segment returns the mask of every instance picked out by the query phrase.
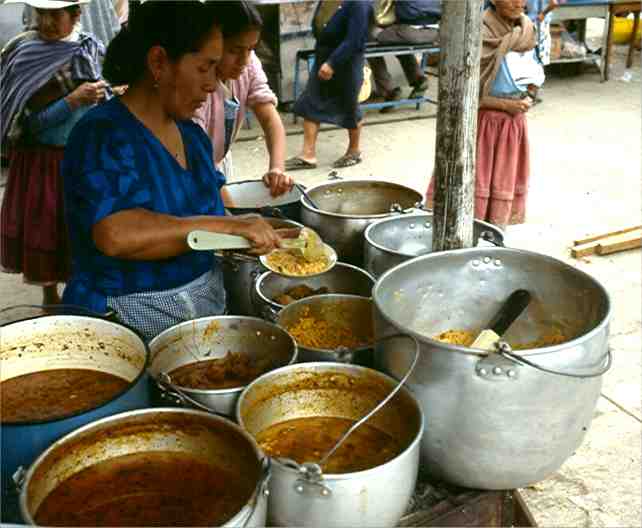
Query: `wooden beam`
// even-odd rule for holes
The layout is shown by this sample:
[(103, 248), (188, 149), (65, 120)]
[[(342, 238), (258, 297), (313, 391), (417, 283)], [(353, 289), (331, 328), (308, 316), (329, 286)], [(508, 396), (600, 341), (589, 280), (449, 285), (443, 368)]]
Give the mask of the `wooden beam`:
[(435, 150), (433, 228), (433, 251), (473, 247), (473, 232), (475, 159), (479, 86), (479, 68), (481, 45), (480, 33), (482, 12), (482, 0), (443, 1), (440, 32), (439, 103), (437, 122), (437, 136)]
[(600, 241), (597, 247), (597, 253), (600, 255), (604, 255), (626, 250), (642, 247), (642, 230), (638, 230), (632, 232), (610, 237)]
[(642, 224), (634, 226), (613, 231), (576, 240), (573, 242), (574, 246), (577, 246), (600, 240), (601, 239), (616, 235), (618, 235), (642, 229)]

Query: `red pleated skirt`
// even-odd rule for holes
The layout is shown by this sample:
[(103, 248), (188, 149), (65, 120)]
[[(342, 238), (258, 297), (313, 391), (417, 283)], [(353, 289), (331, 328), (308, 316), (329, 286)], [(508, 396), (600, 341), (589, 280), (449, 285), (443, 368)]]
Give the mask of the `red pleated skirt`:
[[(530, 170), (528, 134), (525, 114), (512, 115), (500, 111), (481, 109), (478, 114), (478, 124), (476, 154), (475, 199), (475, 218), (501, 226), (524, 223), (526, 214), (526, 203)], [(434, 184), (431, 180), (426, 196), (428, 208), (432, 208)]]
[(65, 147), (34, 146), (36, 147), (19, 147), (11, 151), (8, 179), (2, 203), (0, 233), (0, 261), (4, 271), (23, 274), (25, 282), (37, 284), (44, 286), (66, 281), (70, 273), (70, 252), (66, 227), (64, 219), (63, 184), (60, 169)]

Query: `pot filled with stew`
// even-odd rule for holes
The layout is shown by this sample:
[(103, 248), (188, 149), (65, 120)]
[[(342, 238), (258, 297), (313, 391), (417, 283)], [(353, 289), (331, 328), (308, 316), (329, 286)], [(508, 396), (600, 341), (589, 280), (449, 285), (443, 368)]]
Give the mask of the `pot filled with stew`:
[(72, 432), (55, 443), (36, 460), (24, 477), (20, 498), (20, 508), (25, 523), (45, 526), (265, 526), (267, 500), (264, 493), (269, 471), (253, 438), (229, 420), (200, 411), (184, 409), (156, 408), (123, 413), (97, 421)]
[(398, 385), (397, 381), (379, 372), (364, 367), (334, 363), (308, 363), (289, 366), (266, 374), (248, 386), (239, 399), (237, 407), (237, 422), (255, 438), (263, 452), (271, 458), (272, 474), (269, 485), (269, 524), (283, 526), (355, 526), (395, 526), (403, 514), (415, 487), (418, 469), (420, 439), (424, 426), (422, 413), (417, 402), (410, 392), (403, 388), (363, 425), (355, 430), (315, 473), (306, 470), (309, 464), (318, 464), (349, 428), (381, 402)]
[(262, 374), (295, 362), (297, 358), (297, 347), (292, 337), (283, 329), (274, 324), (257, 318), (236, 316), (214, 316), (181, 323), (164, 331), (149, 343), (151, 358), (149, 372), (157, 383), (163, 397), (189, 406), (193, 406), (233, 417), (236, 402), (243, 389)]
[(124, 411), (148, 407), (150, 403), (147, 374), (148, 349), (139, 335), (121, 324), (94, 317), (71, 315), (51, 315), (7, 324), (1, 328), (0, 355), (0, 391), (2, 414), (2, 478), (3, 490), (11, 485), (11, 476), (19, 466), (25, 467), (54, 441), (70, 431), (97, 419)]
[(370, 297), (374, 283), (374, 280), (370, 274), (358, 267), (343, 263), (337, 263), (332, 269), (322, 274), (307, 278), (298, 278), (288, 277), (269, 271), (262, 274), (256, 281), (254, 303), (258, 315), (267, 320), (276, 321), (279, 312), (282, 308), (299, 300), (316, 295), (329, 294), (349, 294)]

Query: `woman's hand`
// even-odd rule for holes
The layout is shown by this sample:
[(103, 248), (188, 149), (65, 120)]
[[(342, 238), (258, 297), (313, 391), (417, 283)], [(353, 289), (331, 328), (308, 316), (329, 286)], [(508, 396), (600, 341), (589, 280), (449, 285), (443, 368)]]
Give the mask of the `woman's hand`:
[(291, 190), (294, 183), (292, 178), (279, 169), (272, 169), (263, 176), (263, 180), (266, 186), (270, 187), (270, 192), (273, 197), (279, 196)]
[(334, 69), (326, 62), (327, 63), (323, 63), (318, 72), (318, 76), (321, 80), (326, 81), (327, 81), (331, 80), (334, 74)]
[(99, 81), (95, 82), (85, 82), (78, 87), (65, 98), (68, 104), (74, 109), (84, 106), (92, 105), (97, 103), (104, 99), (106, 94), (106, 89), (107, 83), (104, 81)]
[(522, 113), (526, 113), (531, 108), (532, 104), (529, 98), (522, 99), (505, 99), (505, 111), (512, 115), (516, 115)]
[(248, 252), (252, 254), (260, 255), (269, 253), (271, 251), (280, 247), (280, 236), (264, 218), (256, 214), (251, 214), (232, 217), (227, 217), (233, 224), (230, 230), (230, 234), (241, 236), (251, 241), (252, 247)]

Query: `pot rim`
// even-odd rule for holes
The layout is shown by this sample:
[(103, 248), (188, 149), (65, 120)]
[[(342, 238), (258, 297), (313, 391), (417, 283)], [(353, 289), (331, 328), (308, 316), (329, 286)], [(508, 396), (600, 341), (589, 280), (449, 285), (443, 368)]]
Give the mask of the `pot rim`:
[[(263, 184), (263, 180), (259, 179), (248, 179), (244, 180), (226, 183), (226, 186), (238, 185), (252, 183), (259, 183)], [(271, 206), (276, 207), (288, 206), (297, 204), (302, 196), (303, 196), (300, 190), (293, 187), (293, 191), (299, 193), (299, 196), (295, 198), (291, 201), (286, 202), (282, 204)], [(225, 207), (230, 210), (241, 209), (259, 209), (270, 205), (254, 206), (235, 206), (229, 207)]]
[[(422, 203), (423, 197), (419, 192), (409, 187), (396, 183), (383, 180), (355, 179), (348, 180), (326, 181), (312, 187), (306, 191), (308, 195), (314, 191), (326, 187), (333, 187), (339, 185), (366, 183), (377, 183), (413, 192), (418, 196), (418, 200), (414, 203)], [(329, 212), (322, 209), (317, 209), (305, 200), (305, 196), (300, 196), (300, 202), (303, 208), (320, 215), (342, 219), (367, 220), (375, 218), (384, 218), (394, 213), (389, 212), (383, 213), (364, 215), (352, 215)]]
[[(354, 299), (361, 299), (369, 301), (373, 307), (373, 296), (369, 297), (366, 297), (354, 294), (335, 294), (322, 294), (300, 299), (283, 307), (277, 316), (277, 325), (285, 330), (290, 335), (288, 331), (281, 323), (281, 319), (283, 312), (291, 307), (301, 304), (308, 304), (310, 299), (327, 298)], [(333, 355), (339, 351), (345, 350), (342, 348), (334, 349), (322, 349), (305, 346), (300, 344), (293, 338), (298, 348), (315, 352), (321, 354)], [(350, 353), (354, 353), (366, 351), (371, 349), (375, 346), (376, 342), (375, 340), (371, 345), (369, 345), (357, 348), (345, 348), (346, 351)]]
[[(293, 349), (289, 362), (285, 366), (294, 364), (298, 358), (298, 346), (295, 339), (281, 326), (257, 317), (236, 315), (222, 315), (218, 316), (208, 316), (180, 323), (165, 330), (156, 336), (149, 344), (150, 351), (155, 340), (160, 340), (160, 337), (173, 331), (184, 325), (191, 325), (203, 321), (239, 319), (246, 320), (250, 320), (271, 326), (281, 333), (291, 341)], [(177, 384), (175, 385), (186, 393), (202, 396), (218, 396), (231, 395), (242, 392), (247, 385), (222, 389), (197, 389), (185, 387)], [(150, 371), (149, 376), (157, 382), (158, 376)], [(200, 361), (195, 361), (186, 364), (198, 363)], [(151, 367), (151, 352), (149, 362)], [(270, 370), (265, 373), (273, 371)]]
[[(267, 278), (269, 276), (278, 275), (275, 271), (267, 270), (259, 275), (254, 284), (254, 289), (260, 300), (266, 303), (271, 307), (279, 311), (286, 307), (285, 305), (281, 305), (272, 300), (267, 298), (263, 293), (260, 288), (262, 284)], [(374, 287), (375, 280), (373, 276), (367, 271), (357, 266), (347, 263), (341, 262), (337, 262), (333, 268), (323, 273), (331, 273), (332, 269), (339, 268), (345, 268), (363, 274), (372, 281)], [(301, 277), (302, 281), (306, 279), (306, 277)], [(348, 296), (352, 294), (344, 294)]]
[[(84, 433), (88, 430), (119, 419), (126, 417), (158, 413), (181, 413), (201, 416), (221, 422), (237, 431), (244, 439), (248, 440), (260, 467), (267, 458), (258, 445), (254, 437), (236, 423), (221, 416), (196, 409), (176, 407), (158, 407), (128, 411), (109, 416), (86, 424), (68, 433), (54, 442), (33, 461), (25, 474), (20, 490), (19, 499), (20, 512), (26, 523), (35, 526), (35, 520), (32, 516), (27, 505), (27, 495), (30, 482), (37, 468), (49, 454), (65, 442)], [(263, 478), (259, 477), (252, 494), (240, 510), (223, 525), (229, 524), (250, 509), (249, 515), (252, 515), (253, 504), (260, 499), (261, 488), (263, 484)]]
[[(246, 387), (236, 403), (235, 417), (238, 424), (249, 436), (253, 436), (245, 427), (240, 411), (243, 400), (254, 384), (258, 383), (261, 378), (271, 375), (275, 376), (285, 371), (300, 370), (323, 367), (325, 371), (334, 368), (355, 370), (363, 372), (374, 373), (387, 381), (391, 382), (394, 388), (400, 381), (380, 371), (359, 365), (334, 362), (316, 361), (289, 365), (269, 372), (256, 379)], [(347, 473), (323, 473), (324, 480), (333, 481), (338, 481), (352, 479), (356, 476), (363, 477), (369, 474), (397, 461), (400, 457), (405, 456), (422, 441), (426, 422), (423, 410), (419, 402), (405, 384), (401, 390), (413, 403), (418, 414), (419, 420), (418, 430), (414, 438), (406, 448), (394, 458), (383, 464), (362, 471)], [(276, 459), (269, 456), (261, 450), (264, 456), (270, 460), (272, 465), (280, 470), (294, 474), (298, 474), (297, 470), (283, 464)]]
[[(145, 360), (138, 375), (124, 388), (109, 399), (93, 407), (60, 417), (40, 420), (22, 421), (16, 422), (0, 421), (0, 427), (14, 427), (37, 426), (61, 422), (89, 413), (96, 411), (112, 403), (125, 394), (139, 383), (142, 378), (146, 375), (151, 359), (150, 348), (137, 330), (130, 326), (119, 321), (111, 321), (97, 316), (85, 315), (59, 314), (57, 315), (48, 315), (31, 317), (7, 324), (1, 327), (3, 328), (38, 319), (48, 319), (71, 318), (82, 320), (86, 319), (95, 320), (113, 325), (122, 327), (139, 339), (144, 348)], [(37, 370), (28, 373), (41, 372)]]
[(423, 343), (467, 355), (486, 357), (485, 353), (471, 348), (445, 343), (419, 333), (406, 326), (394, 321), (382, 307), (377, 294), (383, 282), (394, 272), (401, 272), (404, 268), (414, 264), (419, 260), (437, 258), (446, 254), (453, 253), (460, 255), (468, 253), (472, 254), (483, 252), (518, 253), (546, 260), (552, 263), (560, 264), (572, 270), (595, 284), (604, 296), (606, 303), (606, 315), (595, 327), (586, 333), (575, 338), (560, 344), (534, 349), (519, 350), (519, 355), (531, 356), (555, 353), (584, 343), (600, 332), (609, 324), (611, 315), (611, 300), (608, 292), (601, 283), (587, 273), (560, 260), (546, 255), (521, 249), (495, 247), (491, 248), (471, 248), (438, 252), (420, 256), (397, 265), (381, 275), (374, 286), (372, 300), (377, 312), (385, 321), (401, 331), (416, 338), (420, 344)]
[[(411, 258), (420, 257), (430, 253), (418, 255), (397, 251), (384, 246), (376, 242), (372, 239), (371, 234), (378, 226), (386, 223), (395, 221), (399, 219), (418, 218), (427, 216), (432, 218), (434, 216), (431, 210), (419, 213), (410, 213), (385, 217), (370, 224), (364, 231), (364, 236), (366, 244), (384, 253), (397, 256)], [(483, 226), (500, 232), (503, 238), (505, 233), (502, 229), (487, 222), (475, 219), (474, 222)]]

